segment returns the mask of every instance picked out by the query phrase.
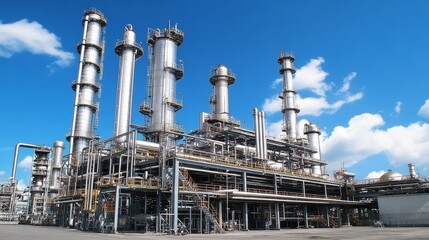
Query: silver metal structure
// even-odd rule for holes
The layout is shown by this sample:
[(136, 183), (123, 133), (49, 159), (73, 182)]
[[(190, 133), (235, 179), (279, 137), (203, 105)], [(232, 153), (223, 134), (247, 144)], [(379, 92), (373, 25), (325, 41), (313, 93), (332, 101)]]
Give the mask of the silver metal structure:
[(210, 76), (210, 82), (214, 87), (214, 95), (211, 97), (210, 102), (214, 106), (213, 113), (215, 119), (220, 121), (229, 122), (230, 119), (229, 114), (229, 101), (228, 86), (234, 83), (236, 78), (234, 73), (226, 67), (221, 64), (217, 67), (211, 69)]
[(32, 173), (30, 190), (29, 213), (31, 216), (31, 223), (37, 225), (42, 223), (42, 218), (45, 213), (46, 209), (46, 201), (48, 188), (47, 181), (48, 183), (49, 164), (50, 158), (49, 160), (50, 148), (44, 149), (35, 149), (35, 157), (32, 163)]
[(283, 78), (283, 90), (279, 97), (283, 100), (282, 105), (282, 111), (284, 115), (284, 127), (283, 131), (285, 131), (289, 140), (294, 141), (297, 139), (297, 113), (299, 113), (299, 109), (295, 102), (296, 98), (296, 92), (293, 86), (293, 75), (296, 71), (292, 63), (294, 60), (294, 55), (287, 53), (281, 53), (278, 59), (278, 62), (281, 66), (279, 71)]
[(95, 137), (93, 129), (94, 115), (98, 110), (98, 105), (95, 94), (100, 91), (100, 85), (97, 79), (101, 76), (102, 66), (102, 58), (104, 51), (104, 39), (102, 38), (104, 31), (104, 27), (107, 23), (106, 19), (100, 11), (92, 9), (84, 12), (83, 23), (84, 30), (83, 39), (78, 45), (77, 49), (80, 55), (79, 67), (77, 80), (73, 82), (72, 87), (76, 93), (74, 105), (74, 110), (72, 122), (71, 133), (66, 137), (70, 142), (70, 151), (71, 155), (70, 164), (77, 165), (80, 163), (79, 156), (83, 149), (88, 146), (89, 141)]
[[(116, 112), (114, 136), (117, 136), (129, 132), (132, 104), (132, 97), (134, 77), (134, 73), (135, 61), (143, 55), (143, 50), (141, 45), (136, 42), (136, 37), (131, 24), (128, 24), (125, 28), (123, 40), (118, 42), (115, 48), (115, 52), (120, 56), (119, 73), (118, 85), (117, 89)], [(117, 142), (122, 143), (126, 141), (126, 136), (124, 136), (116, 139)]]
[(49, 188), (51, 192), (58, 192), (60, 185), (61, 181), (60, 176), (61, 167), (62, 163), (63, 153), (65, 146), (63, 141), (57, 141), (54, 143), (53, 150), (53, 154), (51, 166), (50, 172), (51, 170), (50, 177), (50, 186)]
[(267, 143), (265, 131), (265, 121), (264, 112), (260, 111), (256, 108), (254, 108), (253, 111), (255, 130), (256, 151), (258, 159), (259, 158), (266, 159), (267, 157)]
[[(309, 143), (309, 147), (313, 149), (317, 150), (317, 152), (313, 152), (310, 154), (311, 158), (317, 159), (321, 160), (321, 154), (320, 141), (319, 137), (321, 133), (320, 128), (314, 123), (306, 123), (304, 126), (304, 134), (308, 136), (307, 137)], [(314, 164), (313, 163), (312, 168), (313, 175), (320, 176), (321, 174), (321, 168), (320, 164)]]
[(411, 163), (409, 164), (408, 165), (410, 178), (414, 179), (418, 177), (418, 176), (415, 170), (414, 164)]
[(149, 29), (148, 34), (149, 60), (148, 87), (148, 100), (150, 103), (143, 102), (140, 106), (140, 112), (150, 117), (151, 119), (149, 130), (153, 132), (168, 131), (179, 132), (183, 132), (182, 128), (176, 125), (175, 120), (175, 112), (183, 107), (183, 103), (176, 98), (176, 81), (182, 78), (184, 71), (182, 62), (177, 63), (177, 48), (182, 44), (184, 37), (184, 33), (178, 29), (177, 24), (173, 27), (169, 26), (162, 30), (159, 29), (155, 30)]

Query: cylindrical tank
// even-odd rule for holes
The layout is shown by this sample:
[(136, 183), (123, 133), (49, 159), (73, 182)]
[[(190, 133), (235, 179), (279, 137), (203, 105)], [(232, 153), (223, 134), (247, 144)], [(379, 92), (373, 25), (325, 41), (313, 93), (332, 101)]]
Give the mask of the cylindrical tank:
[[(117, 136), (129, 132), (132, 104), (132, 98), (134, 74), (135, 61), (143, 55), (143, 49), (136, 41), (136, 37), (131, 24), (130, 24), (125, 27), (124, 37), (123, 40), (117, 43), (114, 51), (120, 56), (119, 73), (117, 92), (116, 111), (114, 135)], [(122, 143), (126, 141), (126, 136), (115, 139), (118, 143)]]
[(286, 53), (281, 53), (278, 59), (278, 63), (281, 65), (280, 70), (280, 74), (282, 74), (283, 80), (283, 90), (280, 96), (283, 100), (283, 104), (282, 111), (284, 115), (284, 121), (285, 125), (283, 130), (287, 133), (288, 138), (293, 141), (297, 139), (297, 113), (299, 113), (299, 109), (295, 103), (296, 93), (293, 86), (293, 76), (292, 76), (295, 72), (292, 62), (294, 61), (294, 55)]
[(317, 124), (313, 123), (306, 123), (304, 126), (304, 133), (307, 137), (309, 143), (309, 147), (318, 151), (316, 152), (311, 153), (311, 157), (317, 159), (321, 159), (320, 152), (320, 141), (319, 137), (321, 133), (320, 129)]
[(53, 149), (53, 155), (51, 167), (50, 184), (50, 191), (52, 192), (56, 192), (59, 190), (60, 184), (60, 174), (62, 161), (63, 153), (65, 147), (64, 142), (60, 141), (56, 141), (54, 144)]
[[(318, 159), (320, 160), (321, 158), (320, 145), (320, 141), (319, 137), (321, 133), (320, 129), (317, 124), (313, 123), (306, 123), (304, 126), (304, 133), (307, 137), (307, 139), (309, 143), (309, 147), (315, 150), (317, 150), (317, 152), (313, 152), (310, 154), (311, 158)], [(318, 176), (322, 175), (321, 174), (321, 168), (320, 164), (313, 164), (312, 167), (312, 171), (313, 175)]]
[(71, 164), (75, 165), (80, 163), (79, 155), (93, 137), (93, 128), (94, 114), (98, 109), (98, 105), (95, 101), (95, 95), (100, 89), (100, 85), (98, 81), (102, 63), (101, 62), (104, 44), (102, 38), (107, 20), (101, 12), (95, 9), (84, 11), (83, 21), (82, 21), (84, 28), (83, 39), (78, 46), (78, 51), (81, 56), (79, 65), (78, 78), (71, 86), (76, 92), (71, 132), (67, 137), (70, 142), (70, 152), (72, 156)]
[(206, 120), (209, 115), (209, 114), (205, 112), (201, 112), (199, 116), (199, 128), (202, 129), (204, 128), (204, 124)]
[(168, 28), (161, 30), (156, 30), (149, 33), (148, 40), (149, 47), (153, 49), (153, 57), (151, 69), (150, 89), (151, 93), (151, 124), (150, 128), (154, 131), (161, 131), (166, 130), (175, 131), (175, 112), (181, 108), (182, 104), (176, 98), (176, 80), (180, 79), (183, 75), (183, 66), (178, 64), (176, 59), (178, 46), (180, 46), (184, 39), (184, 35), (176, 26), (172, 28), (169, 26)]
[(235, 82), (235, 76), (228, 68), (221, 64), (219, 66), (211, 70), (210, 77), (210, 82), (214, 87), (214, 117), (218, 120), (227, 122), (229, 119), (229, 101), (228, 86)]
[(409, 164), (408, 165), (410, 177), (411, 178), (413, 179), (417, 177), (417, 174), (415, 170), (414, 164), (411, 163)]

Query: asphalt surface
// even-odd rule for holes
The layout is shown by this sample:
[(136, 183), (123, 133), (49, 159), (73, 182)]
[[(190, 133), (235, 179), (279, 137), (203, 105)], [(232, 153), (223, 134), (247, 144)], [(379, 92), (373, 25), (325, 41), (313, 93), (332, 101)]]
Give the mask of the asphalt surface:
[(125, 239), (129, 240), (138, 239), (198, 239), (202, 240), (211, 239), (218, 239), (216, 240), (228, 239), (326, 239), (387, 239), (391, 240), (396, 239), (429, 239), (429, 228), (422, 227), (420, 228), (386, 228), (364, 227), (343, 227), (339, 229), (329, 229), (325, 228), (315, 229), (293, 229), (271, 230), (266, 230), (242, 232), (229, 232), (225, 234), (191, 234), (180, 236), (164, 235), (160, 235), (152, 233), (129, 233), (107, 234), (88, 232), (84, 232), (73, 229), (64, 228), (10, 224), (0, 224), (0, 240), (49, 240), (53, 239), (68, 240), (86, 239), (84, 240)]

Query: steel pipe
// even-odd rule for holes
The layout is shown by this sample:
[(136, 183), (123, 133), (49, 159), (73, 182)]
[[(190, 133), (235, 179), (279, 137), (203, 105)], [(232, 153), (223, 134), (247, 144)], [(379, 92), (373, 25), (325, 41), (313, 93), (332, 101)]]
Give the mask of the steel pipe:
[(17, 145), (16, 143), (15, 149), (14, 158), (13, 162), (12, 173), (11, 177), (14, 182), (16, 177), (16, 172), (17, 164), (19, 153), (19, 149), (22, 147), (36, 149), (45, 149), (50, 150), (50, 148), (48, 147), (31, 144), (25, 143), (18, 143)]

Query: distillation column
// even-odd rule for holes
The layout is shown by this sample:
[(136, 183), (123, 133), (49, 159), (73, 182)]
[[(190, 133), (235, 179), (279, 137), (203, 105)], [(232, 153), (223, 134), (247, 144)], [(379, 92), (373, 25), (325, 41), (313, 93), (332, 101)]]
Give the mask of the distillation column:
[[(120, 41), (116, 44), (115, 51), (120, 57), (119, 71), (119, 75), (117, 91), (116, 111), (114, 135), (117, 136), (129, 132), (130, 121), (131, 115), (134, 74), (135, 61), (143, 55), (143, 50), (141, 45), (136, 42), (136, 36), (132, 25), (128, 24), (125, 28), (124, 37), (122, 41)], [(123, 136), (115, 140), (119, 143), (126, 142), (127, 136)]]
[(63, 153), (65, 146), (63, 141), (57, 141), (54, 143), (53, 150), (53, 154), (51, 167), (50, 178), (50, 186), (49, 188), (51, 193), (58, 193), (60, 186), (61, 179), (60, 178)]
[(46, 203), (45, 198), (45, 194), (48, 189), (47, 182), (48, 182), (47, 175), (48, 177), (49, 156), (51, 149), (49, 148), (41, 148), (35, 150), (35, 158), (33, 159), (32, 168), (31, 186), (30, 187), (31, 196), (29, 204), (29, 213), (31, 216), (31, 224), (38, 225), (42, 223), (42, 215), (46, 213), (44, 208)]
[(83, 22), (84, 31), (82, 43), (81, 41), (77, 48), (80, 55), (79, 67), (77, 80), (71, 86), (76, 93), (74, 105), (74, 109), (71, 134), (67, 136), (67, 140), (70, 141), (70, 152), (71, 156), (70, 163), (77, 166), (80, 163), (79, 156), (83, 149), (88, 146), (90, 140), (94, 138), (93, 129), (94, 115), (98, 110), (98, 103), (96, 103), (95, 94), (100, 91), (100, 85), (98, 81), (101, 75), (102, 65), (102, 58), (104, 50), (104, 41), (102, 37), (107, 20), (102, 13), (94, 9), (84, 11)]
[(184, 33), (178, 29), (177, 26), (166, 28), (162, 30), (153, 30), (149, 29), (148, 35), (149, 59), (148, 84), (148, 103), (143, 102), (140, 106), (140, 112), (152, 118), (148, 132), (155, 133), (152, 141), (158, 142), (156, 135), (160, 132), (168, 131), (184, 133), (183, 129), (175, 124), (175, 112), (183, 107), (182, 102), (176, 99), (176, 81), (182, 78), (184, 72), (183, 65), (176, 62), (177, 49), (182, 43), (184, 39)]
[(210, 76), (210, 82), (214, 87), (214, 96), (211, 97), (210, 102), (214, 106), (213, 113), (213, 119), (224, 122), (230, 122), (229, 109), (229, 103), (228, 86), (234, 83), (236, 78), (233, 72), (221, 64), (217, 67), (211, 69)]
[(284, 127), (283, 131), (285, 131), (287, 135), (287, 138), (293, 141), (297, 140), (297, 113), (299, 113), (299, 109), (295, 102), (296, 96), (296, 92), (293, 87), (293, 79), (292, 75), (296, 72), (293, 66), (294, 56), (291, 54), (285, 53), (281, 53), (278, 59), (278, 62), (281, 66), (279, 71), (283, 78), (283, 90), (279, 98), (283, 99), (282, 104), (282, 111), (284, 115)]
[[(314, 123), (306, 123), (304, 126), (304, 133), (307, 137), (307, 139), (309, 143), (309, 147), (313, 149), (317, 150), (317, 152), (313, 152), (310, 154), (311, 158), (321, 160), (321, 154), (320, 141), (319, 137), (321, 133), (320, 128)], [(312, 171), (313, 175), (318, 176), (322, 175), (321, 174), (321, 168), (320, 164), (316, 164), (312, 165)]]

